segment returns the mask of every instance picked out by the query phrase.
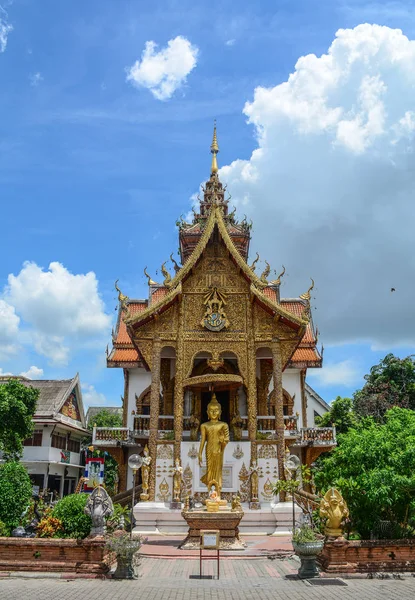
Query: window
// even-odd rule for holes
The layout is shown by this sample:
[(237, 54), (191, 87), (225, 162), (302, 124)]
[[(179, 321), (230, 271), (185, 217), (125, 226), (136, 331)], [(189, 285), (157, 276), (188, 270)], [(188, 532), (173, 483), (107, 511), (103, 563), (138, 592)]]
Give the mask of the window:
[(23, 445), (26, 446), (38, 446), (36, 447), (42, 446), (42, 437), (43, 435), (41, 430), (39, 431), (34, 431), (31, 438), (24, 440)]
[(76, 440), (70, 439), (68, 440), (67, 449), (70, 451), (75, 453), (79, 453), (80, 451), (80, 442)]
[(66, 445), (67, 439), (66, 441), (66, 436), (61, 434), (53, 434), (52, 437), (51, 442), (51, 446), (62, 450), (66, 450)]

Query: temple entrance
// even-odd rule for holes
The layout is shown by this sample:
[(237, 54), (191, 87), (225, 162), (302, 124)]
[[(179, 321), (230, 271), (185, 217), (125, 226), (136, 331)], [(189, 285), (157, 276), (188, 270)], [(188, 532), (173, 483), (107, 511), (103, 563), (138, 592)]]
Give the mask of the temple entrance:
[[(230, 426), (230, 394), (229, 390), (225, 390), (219, 391), (215, 391), (216, 397), (221, 406), (222, 410), (220, 420), (225, 422)], [(209, 390), (201, 393), (201, 423), (208, 421), (207, 412), (207, 406), (211, 399), (212, 394)]]

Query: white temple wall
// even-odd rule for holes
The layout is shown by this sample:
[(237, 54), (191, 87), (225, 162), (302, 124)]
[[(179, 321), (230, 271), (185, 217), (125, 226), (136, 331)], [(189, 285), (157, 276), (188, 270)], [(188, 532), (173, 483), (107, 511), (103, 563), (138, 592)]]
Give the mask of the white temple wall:
[(306, 390), (307, 404), (307, 411), (308, 427), (312, 427), (316, 426), (315, 419), (315, 412), (321, 416), (327, 412), (326, 408), (319, 402), (310, 394)]
[(131, 411), (136, 410), (136, 395), (139, 396), (151, 383), (151, 372), (146, 371), (143, 367), (137, 367), (129, 370), (128, 404), (127, 425), (131, 430), (134, 428), (134, 416)]

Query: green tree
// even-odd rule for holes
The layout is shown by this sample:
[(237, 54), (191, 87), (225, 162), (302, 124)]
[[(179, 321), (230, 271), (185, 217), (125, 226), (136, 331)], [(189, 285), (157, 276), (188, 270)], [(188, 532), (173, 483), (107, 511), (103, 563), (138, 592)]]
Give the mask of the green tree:
[(91, 517), (85, 514), (84, 510), (89, 497), (89, 494), (71, 494), (59, 500), (53, 510), (52, 516), (61, 520), (63, 527), (63, 532), (61, 537), (82, 539), (86, 537), (90, 534), (92, 523)]
[(383, 422), (386, 411), (395, 406), (415, 410), (415, 357), (411, 356), (401, 359), (389, 353), (380, 363), (372, 367), (369, 374), (365, 376), (366, 382), (362, 389), (354, 393), (354, 408), (359, 417), (372, 416), (377, 422)]
[(32, 494), (32, 485), (27, 470), (23, 465), (16, 461), (9, 461), (0, 466), (0, 519), (10, 531), (19, 525), (21, 516), (29, 505)]
[(122, 417), (117, 413), (113, 413), (108, 410), (104, 408), (99, 412), (95, 416), (88, 424), (88, 428), (91, 432), (95, 424), (98, 427), (122, 427)]
[(39, 394), (39, 390), (24, 385), (16, 379), (10, 379), (7, 383), (0, 385), (0, 450), (6, 460), (14, 460), (19, 458), (23, 451), (23, 441), (32, 435), (33, 429), (33, 425), (32, 418), (34, 414)]
[(352, 427), (357, 425), (358, 420), (353, 409), (353, 402), (351, 398), (337, 396), (337, 397), (332, 403), (329, 411), (320, 417), (316, 417), (316, 424), (320, 427), (326, 427), (335, 426), (337, 434), (345, 433)]
[(335, 487), (341, 491), (349, 507), (353, 526), (367, 539), (379, 520), (386, 520), (406, 529), (406, 534), (410, 533), (415, 523), (415, 411), (396, 407), (386, 412), (384, 424), (376, 423), (372, 417), (365, 418), (354, 428), (339, 436), (340, 444), (327, 455), (324, 460), (317, 464), (314, 479), (317, 489), (324, 493), (331, 487)]

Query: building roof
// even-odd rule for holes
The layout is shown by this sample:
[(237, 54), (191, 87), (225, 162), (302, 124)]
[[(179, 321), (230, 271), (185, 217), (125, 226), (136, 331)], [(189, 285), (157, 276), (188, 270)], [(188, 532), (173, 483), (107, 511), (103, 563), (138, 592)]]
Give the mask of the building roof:
[[(5, 384), (10, 378), (18, 380), (27, 387), (32, 387), (40, 392), (34, 416), (34, 421), (41, 421), (50, 419), (62, 422), (82, 429), (85, 425), (85, 419), (79, 377), (77, 373), (74, 378), (62, 380), (33, 380), (20, 376), (4, 376), (0, 378), (0, 384)], [(65, 415), (60, 412), (68, 398), (76, 388), (76, 398), (81, 420), (78, 421)], [(80, 428), (79, 423), (82, 424)]]
[(312, 396), (315, 401), (319, 403), (324, 410), (324, 411), (328, 412), (330, 410), (330, 406), (327, 402), (323, 400), (319, 394), (306, 382), (305, 383), (305, 392)]

